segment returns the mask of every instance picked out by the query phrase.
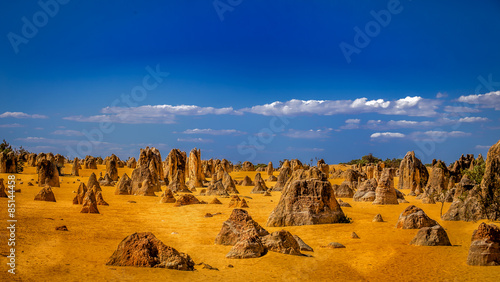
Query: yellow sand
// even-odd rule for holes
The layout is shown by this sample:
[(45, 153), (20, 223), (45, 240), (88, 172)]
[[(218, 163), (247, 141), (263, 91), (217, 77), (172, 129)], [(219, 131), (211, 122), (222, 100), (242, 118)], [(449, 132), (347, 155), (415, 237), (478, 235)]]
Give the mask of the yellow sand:
[[(424, 209), (427, 214), (445, 227), (454, 247), (422, 247), (408, 245), (418, 230), (401, 230), (394, 227), (399, 215), (409, 204), (389, 206), (374, 206), (370, 203), (355, 202), (351, 199), (342, 199), (351, 204), (353, 208), (342, 208), (347, 216), (353, 219), (354, 223), (290, 227), (283, 228), (299, 236), (314, 249), (313, 257), (303, 257), (279, 254), (271, 252), (261, 258), (251, 259), (226, 259), (225, 255), (231, 247), (212, 244), (222, 225), (233, 210), (227, 207), (229, 199), (219, 198), (224, 205), (194, 205), (174, 208), (172, 204), (159, 204), (159, 197), (127, 196), (114, 195), (114, 187), (103, 187), (103, 196), (110, 206), (99, 206), (100, 214), (80, 214), (81, 206), (71, 204), (80, 180), (86, 183), (91, 172), (105, 171), (105, 166), (99, 166), (98, 170), (81, 170), (79, 177), (63, 176), (61, 188), (53, 188), (57, 203), (33, 201), (40, 188), (26, 186), (30, 179), (38, 180), (33, 167), (26, 168), (23, 174), (17, 175), (25, 184), (17, 186), (23, 190), (17, 194), (17, 273), (14, 277), (7, 273), (6, 258), (1, 256), (0, 280), (45, 281), (225, 281), (343, 281), (348, 280), (381, 281), (499, 281), (500, 267), (474, 267), (465, 265), (472, 232), (480, 222), (473, 223), (440, 221), (439, 217), (440, 205), (425, 205), (411, 197), (407, 197), (407, 201)], [(104, 265), (123, 238), (135, 232), (152, 232), (164, 243), (190, 255), (197, 264), (203, 262), (219, 269), (219, 271), (198, 268), (194, 272), (134, 267), (112, 267)], [(278, 202), (281, 192), (272, 192), (272, 198), (248, 193), (253, 188), (237, 186), (241, 194), (250, 196), (248, 213), (264, 227), (270, 213)], [(0, 230), (0, 253), (7, 255), (6, 230), (3, 226)], [(331, 250), (319, 247), (333, 241), (343, 243), (347, 248)], [(7, 226), (6, 199), (0, 199), (2, 225)], [(256, 172), (239, 172), (230, 174), (238, 180), (247, 175), (253, 178)], [(371, 219), (380, 212), (386, 222), (374, 224)], [(56, 226), (67, 225), (69, 232), (55, 231)], [(118, 174), (131, 173), (131, 169), (121, 167)], [(205, 213), (223, 213), (210, 218), (204, 218)], [(350, 239), (353, 230), (362, 239)], [(281, 228), (265, 227), (270, 233)], [(213, 197), (196, 197), (209, 202)], [(341, 183), (342, 179), (335, 179), (332, 183)], [(66, 165), (65, 172), (70, 172), (70, 165)], [(5, 180), (8, 175), (0, 174)], [(445, 212), (450, 205), (445, 204)], [(131, 199), (137, 203), (128, 203)]]

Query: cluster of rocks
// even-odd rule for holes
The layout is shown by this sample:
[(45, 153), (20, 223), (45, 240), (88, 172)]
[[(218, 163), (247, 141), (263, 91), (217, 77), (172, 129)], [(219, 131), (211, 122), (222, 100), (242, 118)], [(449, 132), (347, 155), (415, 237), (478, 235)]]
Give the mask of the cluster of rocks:
[(263, 256), (269, 251), (292, 255), (302, 255), (301, 251), (312, 251), (312, 248), (308, 246), (297, 236), (292, 235), (289, 231), (282, 230), (270, 233), (253, 220), (246, 210), (239, 209), (234, 209), (228, 220), (225, 221), (219, 233), (215, 239), (215, 244), (225, 245), (229, 245), (233, 246), (226, 257), (236, 259), (251, 258), (255, 258)]
[(426, 213), (421, 209), (413, 205), (409, 205), (400, 215), (396, 227), (402, 229), (420, 229), (410, 243), (411, 245), (426, 246), (451, 246), (451, 244), (445, 229), (434, 220), (428, 217)]
[[(455, 220), (474, 221), (484, 219), (496, 220), (500, 219), (500, 184), (500, 141), (499, 141), (489, 149), (485, 165), (485, 172), (480, 183), (476, 183), (466, 175), (462, 176), (460, 182), (455, 185), (455, 192), (453, 197), (453, 201), (449, 209), (442, 217), (443, 220)], [(474, 165), (473, 157), (470, 155), (466, 158), (462, 156), (459, 160), (455, 162), (450, 170), (450, 173), (457, 173), (453, 171), (463, 167), (469, 167)], [(474, 162), (481, 163), (482, 155)]]
[(82, 205), (81, 213), (99, 213), (98, 205), (108, 206), (109, 205), (104, 199), (102, 195), (102, 190), (98, 181), (97, 180), (95, 173), (92, 173), (86, 185), (84, 183), (80, 183), (79, 187), (73, 200), (73, 205)]

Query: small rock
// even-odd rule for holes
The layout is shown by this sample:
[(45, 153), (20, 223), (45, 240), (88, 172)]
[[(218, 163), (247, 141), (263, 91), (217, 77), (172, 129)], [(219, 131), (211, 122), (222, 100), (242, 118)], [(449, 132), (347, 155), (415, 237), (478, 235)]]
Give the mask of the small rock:
[(136, 201), (128, 201), (128, 203), (136, 203)]
[(68, 231), (67, 227), (64, 225), (60, 226), (59, 226), (55, 228), (55, 230), (60, 231)]
[(383, 222), (383, 218), (382, 218), (381, 214), (377, 214), (373, 219), (372, 222)]
[(219, 269), (211, 266), (202, 262), (203, 263), (197, 264), (199, 265), (203, 265), (202, 269), (214, 270), (219, 271)]
[(352, 232), (351, 237), (351, 238), (356, 239), (360, 239), (360, 237), (354, 232)]
[(209, 218), (209, 217), (213, 217), (214, 216), (210, 213), (206, 213), (204, 217)]
[(301, 251), (307, 251), (314, 252), (313, 248), (306, 244), (299, 236), (295, 235), (293, 235), (293, 236), (299, 245)]
[(339, 248), (346, 248), (345, 246), (337, 242), (333, 242), (329, 243), (329, 244), (325, 246), (321, 246), (324, 248), (328, 248), (332, 249)]

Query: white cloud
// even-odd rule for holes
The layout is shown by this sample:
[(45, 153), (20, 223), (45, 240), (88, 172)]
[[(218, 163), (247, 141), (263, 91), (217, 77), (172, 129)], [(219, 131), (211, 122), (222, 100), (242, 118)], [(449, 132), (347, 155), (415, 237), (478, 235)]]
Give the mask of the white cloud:
[(0, 114), (0, 118), (28, 118), (39, 119), (43, 119), (48, 118), (48, 117), (44, 115), (34, 114), (32, 115), (21, 112), (6, 112), (2, 114)]
[(413, 132), (410, 137), (410, 139), (414, 140), (425, 141), (429, 141), (442, 142), (449, 138), (456, 138), (470, 136), (473, 134), (461, 131), (452, 131), (430, 130), (432, 131), (427, 131), (423, 132), (421, 131)]
[(445, 131), (425, 131), (424, 134), (431, 137), (440, 137), (438, 138), (447, 137), (462, 137), (471, 135), (471, 133), (467, 133), (462, 131), (453, 131), (449, 132)]
[(57, 130), (51, 133), (55, 135), (73, 136), (83, 136), (84, 134), (82, 132), (74, 130)]
[(0, 125), (0, 128), (14, 128), (23, 127), (25, 126), (17, 123), (13, 123), (15, 124), (4, 124)]
[(243, 135), (247, 133), (233, 129), (224, 129), (218, 130), (207, 128), (209, 129), (200, 129), (197, 128), (193, 129), (188, 129), (180, 133), (187, 134), (198, 134), (217, 135)]
[(374, 133), (369, 137), (374, 138), (401, 138), (405, 137), (405, 135), (401, 133), (393, 132), (376, 132), (378, 133)]
[(484, 117), (463, 117), (465, 118), (461, 118), (457, 121), (462, 122), (468, 123), (477, 122), (485, 122), (489, 121), (489, 119)]
[(342, 129), (358, 129), (359, 127), (359, 123), (362, 121), (359, 119), (348, 119), (344, 122), (347, 123), (339, 128)]
[(269, 116), (271, 115), (284, 116), (290, 116), (307, 114), (314, 115), (354, 114), (363, 113), (375, 113), (391, 115), (428, 116), (434, 116), (438, 113), (434, 112), (442, 101), (427, 99), (417, 96), (413, 97), (409, 97), (391, 101), (387, 101), (383, 99), (369, 100), (366, 98), (358, 98), (354, 100), (300, 100), (294, 99), (284, 102), (278, 101), (268, 104), (254, 106), (250, 108), (241, 109), (242, 112), (247, 112)]
[(177, 106), (167, 105), (144, 105), (146, 106), (134, 107), (107, 107), (102, 109), (101, 111), (104, 115), (96, 115), (87, 117), (83, 116), (74, 116), (66, 117), (63, 119), (82, 122), (106, 122), (131, 124), (158, 123), (170, 124), (175, 122), (176, 116), (189, 116), (212, 115), (225, 115), (229, 114), (234, 115), (240, 115), (241, 112), (233, 110), (232, 107), (221, 108), (207, 107), (203, 107), (192, 105), (181, 105)]
[(460, 106), (445, 106), (444, 109), (445, 112), (458, 113), (476, 113), (481, 111), (478, 109), (466, 107)]
[(500, 91), (495, 91), (484, 94), (481, 94), (464, 96), (460, 96), (458, 100), (458, 101), (471, 104), (475, 104), (479, 105), (484, 108), (493, 108), (496, 110), (500, 110)]
[(344, 122), (347, 124), (358, 124), (362, 121), (359, 119), (348, 119)]
[(316, 130), (310, 129), (312, 130), (301, 130), (289, 129), (288, 132), (282, 134), (282, 135), (290, 138), (303, 139), (313, 139), (328, 138), (329, 136), (329, 132), (333, 129), (329, 128), (324, 130), (320, 129)]
[(180, 142), (200, 143), (212, 143), (215, 142), (211, 139), (197, 138), (178, 138), (177, 141)]
[(490, 150), (488, 149), (492, 146), (484, 145), (476, 145), (475, 148), (477, 149), (481, 149), (485, 150), (483, 149)]
[(448, 94), (440, 92), (439, 91), (436, 95), (436, 98), (440, 99), (438, 98), (444, 98), (448, 97)]

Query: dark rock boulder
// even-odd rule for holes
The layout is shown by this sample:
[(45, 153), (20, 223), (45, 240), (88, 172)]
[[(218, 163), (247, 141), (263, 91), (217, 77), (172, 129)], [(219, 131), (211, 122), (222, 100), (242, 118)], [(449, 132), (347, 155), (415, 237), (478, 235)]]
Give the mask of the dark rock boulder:
[(143, 233), (135, 233), (126, 237), (118, 246), (117, 250), (113, 254), (105, 265), (122, 266), (153, 267), (158, 268), (164, 268), (177, 270), (190, 271), (194, 270), (194, 263), (190, 256), (184, 253), (180, 253), (175, 249), (166, 245), (155, 237), (151, 232), (147, 232)]

